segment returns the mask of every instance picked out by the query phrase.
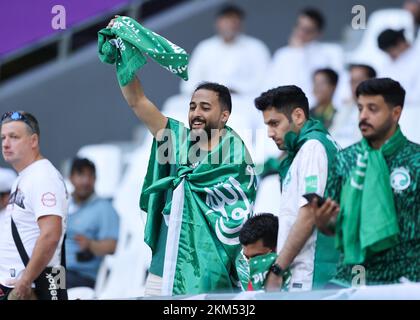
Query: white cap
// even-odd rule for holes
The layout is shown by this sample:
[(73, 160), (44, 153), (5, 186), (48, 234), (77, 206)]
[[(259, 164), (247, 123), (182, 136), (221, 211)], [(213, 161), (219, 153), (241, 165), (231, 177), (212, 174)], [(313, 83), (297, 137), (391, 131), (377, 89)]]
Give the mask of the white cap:
[(0, 192), (8, 192), (10, 191), (15, 180), (17, 176), (15, 172), (13, 170), (0, 167)]

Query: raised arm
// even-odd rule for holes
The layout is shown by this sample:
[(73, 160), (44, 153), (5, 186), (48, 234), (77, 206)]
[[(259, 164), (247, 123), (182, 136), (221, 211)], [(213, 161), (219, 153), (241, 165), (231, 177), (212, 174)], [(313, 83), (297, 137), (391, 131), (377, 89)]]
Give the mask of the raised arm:
[(121, 90), (125, 99), (136, 115), (144, 123), (155, 138), (158, 131), (165, 128), (168, 120), (152, 102), (148, 99), (144, 93), (143, 89), (140, 82), (136, 76), (128, 85), (121, 87)]
[[(150, 100), (145, 96), (143, 88), (136, 75), (134, 78), (128, 85), (121, 87), (121, 90), (125, 99), (136, 115), (144, 123), (155, 138), (158, 131), (165, 128), (168, 120)], [(112, 19), (108, 24), (107, 28), (112, 28), (115, 19)], [(119, 16), (115, 16), (116, 19)]]

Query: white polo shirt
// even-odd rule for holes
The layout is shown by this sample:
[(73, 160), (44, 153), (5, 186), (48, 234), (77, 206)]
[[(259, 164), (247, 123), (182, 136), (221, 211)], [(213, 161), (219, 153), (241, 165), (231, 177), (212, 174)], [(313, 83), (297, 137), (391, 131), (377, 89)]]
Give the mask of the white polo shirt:
[[(308, 140), (300, 149), (296, 155), (282, 184), (282, 189), (280, 195), (280, 211), (278, 212), (279, 222), (277, 249), (279, 253), (284, 245), (291, 229), (297, 218), (300, 208), (306, 205), (309, 202), (301, 195), (313, 192), (323, 196), (326, 185), (328, 173), (328, 157), (324, 146), (318, 140)], [(315, 230), (293, 262), (290, 266), (292, 275), (289, 291), (304, 290), (311, 290), (313, 278), (316, 241), (317, 234)]]
[(19, 277), (25, 267), (19, 254), (13, 239), (11, 228), (11, 216), (17, 227), (22, 242), (29, 257), (31, 257), (35, 244), (40, 234), (40, 230), (37, 221), (40, 217), (48, 215), (56, 215), (62, 217), (62, 236), (54, 254), (47, 266), (59, 266), (61, 259), (61, 247), (66, 227), (66, 221), (68, 206), (68, 194), (62, 176), (46, 158), (33, 163), (20, 172), (18, 177), (13, 185), (8, 205), (0, 228), (0, 283), (6, 286), (8, 281)]

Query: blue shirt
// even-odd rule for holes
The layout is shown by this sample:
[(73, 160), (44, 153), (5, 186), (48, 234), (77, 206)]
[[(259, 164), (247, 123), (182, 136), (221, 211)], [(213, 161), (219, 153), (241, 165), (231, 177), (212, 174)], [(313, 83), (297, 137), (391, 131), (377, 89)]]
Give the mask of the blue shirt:
[(67, 225), (67, 234), (65, 246), (66, 258), (66, 269), (75, 271), (84, 276), (94, 280), (96, 279), (97, 273), (103, 258), (95, 256), (92, 260), (83, 262), (77, 261), (76, 256), (78, 252), (82, 251), (77, 242), (73, 239), (77, 235), (82, 235), (92, 240), (118, 239), (119, 229), (119, 217), (110, 201), (93, 196), (80, 206), (76, 205), (73, 199), (70, 204)]

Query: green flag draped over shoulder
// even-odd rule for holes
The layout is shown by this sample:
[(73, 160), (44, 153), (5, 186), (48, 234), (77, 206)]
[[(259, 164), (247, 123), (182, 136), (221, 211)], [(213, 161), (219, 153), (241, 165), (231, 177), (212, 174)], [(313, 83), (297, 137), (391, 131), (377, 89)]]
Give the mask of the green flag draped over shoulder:
[(356, 166), (351, 175), (347, 180), (341, 193), (340, 203), (341, 207), (336, 226), (336, 245), (344, 254), (344, 263), (349, 264), (363, 263), (365, 259), (372, 255), (395, 246), (398, 242), (399, 228), (392, 189), (390, 183), (390, 174), (384, 156), (389, 156), (397, 152), (403, 147), (407, 140), (398, 127), (394, 135), (378, 150), (373, 149), (368, 143), (366, 139), (362, 139), (362, 147), (357, 159)]
[[(157, 245), (159, 227), (163, 220), (169, 221), (164, 264), (162, 293), (165, 295), (190, 294), (219, 291), (232, 291), (237, 285), (235, 259), (240, 250), (239, 233), (241, 226), (251, 216), (256, 190), (256, 181), (253, 164), (244, 143), (234, 131), (228, 127), (220, 142), (204, 159), (190, 161), (195, 151), (188, 138), (190, 131), (177, 121), (169, 118), (167, 128), (166, 140), (159, 142), (154, 140), (147, 173), (141, 195), (140, 206), (148, 215), (145, 231), (145, 242), (154, 250)], [(166, 199), (168, 190), (173, 190), (171, 199)]]
[(137, 70), (147, 63), (146, 54), (165, 68), (185, 80), (188, 80), (188, 74), (187, 70), (188, 60), (188, 55), (185, 50), (179, 47), (163, 37), (144, 27), (133, 19), (125, 16), (122, 16), (115, 19), (112, 28), (103, 28), (98, 33), (98, 53), (99, 57), (102, 62), (116, 65), (117, 71), (117, 77), (120, 85), (125, 86), (132, 80)]

